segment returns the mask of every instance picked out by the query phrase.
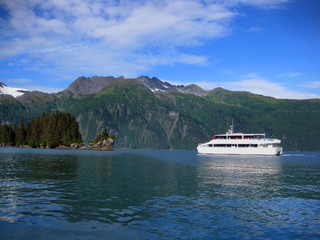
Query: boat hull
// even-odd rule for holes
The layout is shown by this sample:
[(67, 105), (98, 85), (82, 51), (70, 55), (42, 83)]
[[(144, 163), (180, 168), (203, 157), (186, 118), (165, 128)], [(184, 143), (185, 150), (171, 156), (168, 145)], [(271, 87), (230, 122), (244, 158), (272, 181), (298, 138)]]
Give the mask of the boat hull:
[(267, 148), (263, 147), (249, 148), (239, 148), (235, 147), (221, 148), (215, 147), (201, 146), (201, 145), (197, 147), (197, 150), (199, 154), (207, 154), (228, 155), (268, 155), (272, 156), (277, 155), (282, 155), (282, 147), (271, 147)]

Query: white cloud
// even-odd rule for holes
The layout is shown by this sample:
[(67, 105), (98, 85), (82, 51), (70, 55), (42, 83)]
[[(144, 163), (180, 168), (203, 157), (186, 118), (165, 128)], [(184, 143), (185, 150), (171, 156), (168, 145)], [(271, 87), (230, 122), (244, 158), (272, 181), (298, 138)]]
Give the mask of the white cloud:
[(130, 1), (124, 1), (111, 5), (109, 1), (102, 1), (97, 4), (82, 0), (72, 1), (50, 1), (43, 2), (39, 0), (30, 1), (12, 0), (3, 3), (10, 12), (9, 25), (6, 29), (6, 34), (18, 43), (14, 46), (22, 46), (11, 55), (32, 51), (35, 40), (38, 49), (52, 48), (53, 45), (70, 44), (91, 41), (103, 43), (108, 46), (117, 47), (125, 47), (134, 49), (148, 45), (159, 44), (167, 44), (175, 46), (194, 44), (198, 43), (205, 39), (223, 36), (226, 32), (225, 22), (235, 16), (231, 11), (216, 4), (209, 4), (205, 5), (195, 0), (168, 1), (141, 1), (137, 3)]
[[(166, 81), (174, 85), (184, 85), (195, 84), (206, 90), (211, 90), (215, 88), (220, 87), (233, 91), (245, 91), (260, 95), (274, 97), (280, 99), (305, 99), (320, 98), (320, 94), (309, 93), (301, 91), (297, 91), (288, 89), (287, 87), (280, 83), (272, 82), (270, 80), (259, 77), (257, 74), (251, 73), (246, 76), (243, 80), (230, 82), (222, 82), (200, 81), (189, 82), (173, 81)], [(310, 84), (304, 87), (316, 88), (320, 88), (320, 82), (310, 82)]]
[(251, 27), (247, 29), (244, 31), (254, 33), (258, 33), (263, 31), (261, 28), (257, 27)]
[(259, 7), (268, 8), (278, 8), (284, 5), (281, 5), (290, 1), (288, 0), (222, 0), (218, 2), (220, 2), (224, 4), (233, 5), (239, 5), (239, 4), (255, 6)]
[(295, 78), (302, 75), (302, 73), (300, 72), (288, 72), (279, 74), (278, 73), (278, 77), (291, 78)]
[[(238, 14), (233, 7), (240, 4), (259, 6), (272, 6), (286, 2), (285, 0), (265, 0), (261, 1), (253, 0), (214, 1), (186, 0), (165, 0), (161, 1), (153, 0), (141, 0), (137, 1), (125, 0), (119, 1), (105, 0), (97, 1), (75, 0), (14, 0), (6, 1), (0, 0), (0, 6), (7, 10), (8, 15), (0, 17), (0, 29), (2, 37), (0, 37), (0, 60), (13, 59), (17, 57), (21, 57), (29, 62), (37, 61), (42, 64), (38, 71), (73, 72), (77, 71), (99, 74), (106, 72), (113, 74), (133, 73), (148, 69), (157, 64), (164, 64), (179, 63), (201, 65), (206, 64), (209, 59), (205, 56), (199, 56), (185, 53), (181, 51), (181, 47), (199, 45), (203, 44), (206, 40), (224, 37), (231, 33), (229, 24)], [(176, 56), (162, 53), (167, 49), (174, 49)], [(33, 68), (37, 68), (36, 64)]]
[[(271, 81), (267, 79), (261, 78), (258, 74), (254, 73), (250, 73), (245, 76), (242, 80), (230, 82), (223, 82), (201, 81), (196, 81), (187, 83), (179, 81), (167, 81), (174, 85), (183, 85), (196, 84), (206, 90), (211, 90), (218, 87), (233, 91), (245, 91), (260, 95), (274, 97), (280, 99), (305, 99), (320, 98), (320, 94), (303, 92), (304, 91), (299, 91), (291, 90), (283, 84)], [(320, 88), (320, 81), (313, 82), (309, 82), (309, 84), (302, 87), (309, 88)]]
[(311, 82), (307, 82), (305, 86), (304, 84), (302, 87), (309, 88), (320, 88), (320, 81), (309, 81)]
[(48, 93), (56, 93), (64, 90), (63, 88), (49, 87), (37, 86), (29, 85), (31, 86), (26, 86), (25, 89), (29, 91), (38, 91)]
[(0, 78), (0, 82), (1, 81), (8, 85), (12, 86), (12, 84), (16, 84), (19, 85), (24, 84), (29, 82), (33, 82), (32, 81), (31, 79), (23, 78), (17, 78), (15, 79), (5, 79), (1, 80)]
[(222, 83), (221, 86), (227, 89), (235, 91), (248, 91), (257, 94), (283, 99), (301, 99), (320, 98), (320, 95), (316, 94), (306, 93), (301, 91), (297, 91), (291, 90), (279, 83), (273, 82), (269, 80), (261, 78), (255, 75), (251, 75), (246, 79), (239, 81)]

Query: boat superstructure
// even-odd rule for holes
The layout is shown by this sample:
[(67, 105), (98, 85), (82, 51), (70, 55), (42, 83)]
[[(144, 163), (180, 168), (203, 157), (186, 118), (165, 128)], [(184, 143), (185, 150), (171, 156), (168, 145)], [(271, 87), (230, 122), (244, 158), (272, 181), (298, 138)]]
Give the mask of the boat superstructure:
[(233, 133), (233, 122), (229, 130), (226, 134), (222, 134), (214, 135), (213, 139), (208, 142), (199, 144), (197, 148), (198, 153), (205, 154), (227, 154), (262, 155), (282, 155), (283, 151), (282, 147), (280, 147), (281, 140), (277, 139), (270, 138), (266, 138), (265, 134), (255, 134)]

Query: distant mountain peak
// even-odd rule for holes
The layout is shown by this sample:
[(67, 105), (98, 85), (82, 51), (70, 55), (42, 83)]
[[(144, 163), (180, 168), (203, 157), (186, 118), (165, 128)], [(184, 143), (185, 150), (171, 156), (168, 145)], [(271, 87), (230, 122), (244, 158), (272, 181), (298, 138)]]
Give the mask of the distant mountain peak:
[(141, 76), (137, 78), (137, 80), (144, 84), (147, 87), (152, 91), (166, 91), (170, 89), (175, 88), (176, 86), (169, 84), (171, 83), (165, 82), (164, 82), (155, 77), (150, 78), (146, 76)]
[(25, 93), (28, 92), (30, 92), (25, 89), (9, 87), (5, 84), (2, 82), (0, 82), (0, 94), (3, 94), (10, 95), (16, 98), (17, 97), (21, 96)]
[(167, 82), (164, 82), (155, 77), (150, 78), (146, 76), (141, 76), (136, 79), (138, 80), (152, 91), (154, 92), (157, 91), (162, 91), (164, 92), (170, 90), (177, 90), (183, 93), (188, 93), (200, 96), (206, 95), (208, 92), (203, 89), (197, 85), (196, 84), (186, 85), (188, 86), (180, 85), (173, 85)]
[(112, 82), (115, 78), (111, 76), (107, 77), (98, 76), (94, 76), (90, 78), (88, 77), (81, 76), (71, 83), (68, 88), (63, 91), (66, 92), (70, 92), (74, 94), (92, 94), (100, 91), (103, 89)]
[[(102, 90), (108, 86), (112, 82), (117, 79), (124, 80), (126, 79), (123, 76), (116, 78), (112, 76), (106, 77), (98, 76), (88, 77), (80, 76), (75, 81), (70, 84), (68, 88), (62, 92), (71, 92), (72, 94), (79, 95), (93, 94), (98, 92)], [(201, 96), (206, 95), (208, 92), (204, 90), (197, 85), (193, 84), (187, 86), (181, 85), (174, 85), (169, 83), (165, 81), (162, 81), (156, 77), (151, 78), (143, 75), (133, 79), (135, 79), (153, 92), (161, 91), (165, 92), (169, 90), (175, 90), (179, 91), (183, 93), (187, 93), (196, 95)]]
[(191, 84), (186, 86), (181, 85), (183, 86), (178, 86), (178, 89), (180, 92), (192, 94), (199, 96), (204, 96), (208, 94), (208, 91), (207, 91), (203, 89), (197, 85), (195, 84)]

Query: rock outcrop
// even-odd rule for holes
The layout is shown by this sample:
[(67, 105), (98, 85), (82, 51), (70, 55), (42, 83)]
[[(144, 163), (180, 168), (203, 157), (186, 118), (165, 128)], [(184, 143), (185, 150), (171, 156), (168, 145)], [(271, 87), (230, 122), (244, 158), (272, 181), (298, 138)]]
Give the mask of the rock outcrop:
[(74, 94), (84, 94), (84, 95), (88, 94), (92, 94), (100, 91), (110, 84), (111, 82), (115, 80), (115, 78), (111, 76), (107, 77), (104, 77), (94, 76), (91, 78), (85, 77), (83, 76), (78, 78), (66, 89), (62, 92), (70, 92)]
[(71, 149), (85, 149), (85, 147), (83, 143), (72, 143), (70, 146)]
[(91, 143), (93, 142), (89, 143), (89, 144), (86, 148), (86, 149), (91, 150), (100, 150), (109, 151), (113, 151), (114, 140), (111, 138), (107, 138), (107, 139), (100, 141), (99, 141), (96, 143)]

